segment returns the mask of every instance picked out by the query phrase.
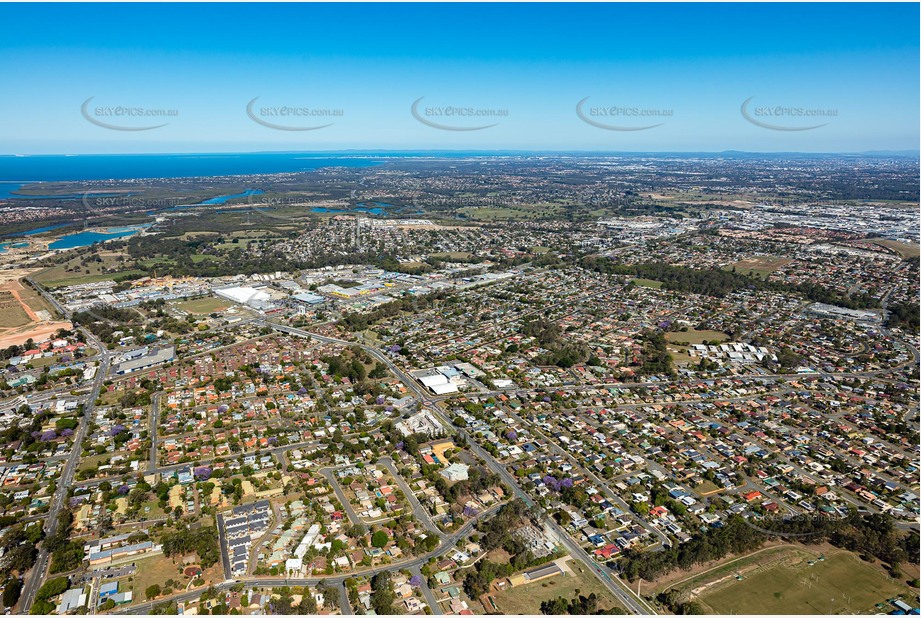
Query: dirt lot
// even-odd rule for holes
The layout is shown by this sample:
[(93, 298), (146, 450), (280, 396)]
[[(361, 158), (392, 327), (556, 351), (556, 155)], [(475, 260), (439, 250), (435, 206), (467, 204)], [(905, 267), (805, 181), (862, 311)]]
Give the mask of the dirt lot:
[(20, 345), (30, 338), (37, 342), (51, 337), (59, 328), (71, 329), (72, 323), (66, 322), (43, 320), (39, 313), (50, 316), (47, 306), (36, 292), (22, 284), (21, 278), (36, 272), (36, 269), (12, 269), (0, 271), (0, 349), (14, 345)]

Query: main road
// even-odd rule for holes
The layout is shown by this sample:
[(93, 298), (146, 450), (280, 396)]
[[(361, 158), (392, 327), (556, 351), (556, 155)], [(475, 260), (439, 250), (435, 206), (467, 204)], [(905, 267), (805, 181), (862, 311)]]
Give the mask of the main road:
[[(93, 342), (100, 351), (99, 367), (91, 390), (85, 402), (83, 418), (75, 434), (71, 453), (66, 461), (51, 502), (51, 506), (46, 518), (44, 528), (47, 537), (57, 533), (58, 521), (82, 453), (82, 445), (92, 421), (95, 403), (109, 369), (110, 359), (107, 349), (99, 342)], [(28, 614), (48, 566), (49, 552), (42, 546), (37, 559), (26, 580), (19, 607), (19, 613)], [(90, 340), (95, 339), (87, 333)]]
[[(51, 536), (56, 533), (59, 525), (58, 521), (82, 453), (82, 443), (85, 438), (92, 420), (96, 402), (108, 373), (111, 359), (107, 348), (93, 333), (82, 327), (78, 327), (88, 341), (99, 351), (98, 358), (99, 365), (90, 391), (85, 401), (83, 417), (74, 436), (72, 449), (59, 478), (44, 525), (46, 536)], [(28, 614), (35, 600), (35, 596), (45, 576), (50, 556), (48, 552), (43, 546), (40, 550), (35, 564), (27, 576), (19, 603), (18, 613)], [(56, 299), (30, 278), (24, 279), (37, 290), (66, 320), (70, 318), (69, 312), (60, 305)]]
[[(623, 605), (629, 611), (636, 614), (655, 614), (655, 610), (618, 579), (612, 577), (610, 573), (591, 558), (552, 518), (545, 517), (545, 524), (551, 528), (572, 556), (582, 561), (599, 579), (603, 584)], [(436, 404), (412, 377), (393, 363), (391, 359), (375, 348), (359, 343), (347, 341), (264, 320), (265, 325), (291, 335), (349, 346), (357, 345), (373, 357), (386, 365), (423, 404), (431, 408), (433, 412), (446, 427), (454, 426), (444, 416)], [(536, 505), (505, 467), (479, 446), (473, 438), (462, 428), (454, 427), (455, 432), (464, 438), (469, 448), (486, 463), (488, 467), (501, 477), (517, 496), (523, 500), (530, 508)]]

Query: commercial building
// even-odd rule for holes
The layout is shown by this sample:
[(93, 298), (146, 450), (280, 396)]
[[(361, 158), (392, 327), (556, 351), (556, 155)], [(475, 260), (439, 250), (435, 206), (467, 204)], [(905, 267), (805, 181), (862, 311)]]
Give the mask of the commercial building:
[(146, 369), (162, 363), (171, 361), (175, 359), (175, 350), (174, 346), (167, 346), (159, 348), (154, 348), (150, 350), (144, 355), (131, 358), (118, 363), (113, 368), (113, 374), (122, 375)]

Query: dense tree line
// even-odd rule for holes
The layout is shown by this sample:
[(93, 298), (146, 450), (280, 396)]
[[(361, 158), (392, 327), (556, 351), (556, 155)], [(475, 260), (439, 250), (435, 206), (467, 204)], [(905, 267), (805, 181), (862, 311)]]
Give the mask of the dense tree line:
[(93, 334), (106, 343), (112, 343), (116, 331), (124, 330), (127, 326), (140, 324), (140, 316), (136, 311), (105, 305), (96, 305), (89, 310), (75, 312), (72, 316), (72, 321), (90, 330)]
[(682, 599), (683, 595), (678, 590), (670, 589), (660, 593), (656, 596), (656, 600), (663, 604), (666, 607), (675, 615), (695, 615), (704, 614), (705, 612), (699, 604), (693, 601), (685, 601)]
[(643, 351), (642, 360), (638, 372), (642, 375), (673, 375), (675, 372), (672, 363), (673, 359), (667, 350), (667, 342), (664, 333), (659, 330), (648, 330), (643, 332), (641, 338), (643, 346)]
[(695, 293), (721, 298), (734, 292), (748, 290), (760, 290), (801, 294), (811, 301), (825, 303), (855, 309), (875, 308), (880, 306), (879, 300), (866, 293), (852, 296), (812, 283), (787, 284), (783, 282), (762, 279), (730, 271), (716, 269), (704, 270), (672, 265), (662, 262), (651, 262), (636, 264), (620, 264), (608, 258), (589, 256), (582, 259), (581, 264), (585, 268), (599, 272), (654, 280), (661, 282), (664, 289), (675, 291)]
[(919, 308), (919, 303), (901, 303), (888, 306), (890, 314), (886, 325), (891, 328), (900, 328), (904, 330), (917, 333), (921, 327), (921, 308)]
[(590, 356), (590, 351), (585, 344), (571, 342), (565, 339), (559, 326), (554, 322), (541, 318), (526, 320), (518, 330), (521, 334), (535, 338), (539, 346), (549, 351), (536, 359), (536, 363), (540, 365), (553, 365), (563, 368), (568, 368), (574, 365), (585, 362)]
[(555, 558), (553, 554), (536, 559), (523, 542), (512, 533), (528, 523), (525, 504), (518, 499), (505, 505), (490, 519), (479, 523), (477, 527), (482, 534), (480, 541), (481, 548), (485, 553), (500, 548), (510, 555), (508, 562), (501, 564), (495, 563), (486, 558), (481, 559), (471, 568), (466, 570), (463, 580), (464, 591), (473, 598), (488, 591), (491, 583), (496, 578), (507, 577), (518, 571), (543, 564)]
[(217, 563), (220, 558), (220, 552), (218, 542), (217, 529), (211, 526), (199, 528), (198, 530), (192, 531), (187, 528), (181, 528), (173, 533), (168, 533), (161, 539), (164, 555), (169, 556), (179, 555), (194, 552), (199, 556), (201, 566), (206, 569)]
[(554, 599), (543, 601), (540, 605), (540, 610), (543, 615), (600, 615), (611, 614), (622, 615), (626, 613), (622, 608), (616, 607), (610, 610), (603, 610), (598, 608), (598, 598), (595, 593), (591, 593), (587, 596), (580, 595), (572, 600), (568, 600), (561, 596)]
[(72, 571), (81, 565), (84, 555), (83, 542), (71, 539), (71, 530), (74, 519), (72, 512), (65, 508), (58, 517), (58, 524), (55, 534), (46, 538), (43, 545), (51, 554), (50, 573), (56, 573)]
[(397, 316), (404, 312), (420, 312), (448, 298), (448, 294), (444, 292), (433, 293), (399, 299), (380, 305), (370, 312), (360, 313), (355, 312), (346, 314), (339, 323), (351, 331), (361, 331), (382, 320)]
[(391, 574), (389, 571), (383, 571), (373, 576), (371, 580), (372, 591), (373, 590), (370, 600), (371, 606), (378, 615), (385, 615), (398, 613), (397, 609), (393, 605), (395, 599), (395, 595), (392, 589)]
[(651, 582), (677, 568), (687, 570), (696, 565), (720, 559), (730, 554), (744, 554), (759, 548), (770, 538), (787, 535), (792, 539), (813, 543), (827, 541), (836, 546), (884, 561), (894, 570), (900, 562), (908, 561), (917, 562), (919, 539), (917, 533), (902, 534), (897, 531), (890, 516), (882, 514), (860, 514), (853, 510), (846, 518), (837, 519), (818, 517), (791, 518), (758, 523), (757, 528), (738, 515), (730, 517), (722, 527), (711, 527), (695, 535), (687, 542), (658, 552), (642, 552), (630, 549), (624, 551), (620, 566), (622, 573), (631, 582), (639, 577)]

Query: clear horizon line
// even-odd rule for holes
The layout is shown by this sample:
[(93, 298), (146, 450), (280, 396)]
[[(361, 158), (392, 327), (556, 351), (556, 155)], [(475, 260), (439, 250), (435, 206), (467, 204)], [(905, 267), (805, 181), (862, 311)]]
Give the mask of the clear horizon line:
[(409, 155), (430, 153), (435, 154), (488, 155), (641, 155), (659, 154), (684, 155), (704, 154), (713, 155), (726, 154), (759, 155), (876, 155), (921, 156), (921, 149), (893, 149), (829, 151), (783, 150), (770, 151), (725, 149), (721, 150), (590, 150), (568, 149), (507, 149), (339, 149), (317, 150), (266, 150), (212, 151), (118, 152), (82, 153), (60, 152), (34, 153), (0, 153), (0, 157), (20, 158), (24, 157), (75, 156), (126, 156), (231, 155), (288, 154), (323, 155), (350, 154), (364, 156), (395, 154)]

